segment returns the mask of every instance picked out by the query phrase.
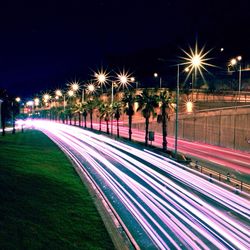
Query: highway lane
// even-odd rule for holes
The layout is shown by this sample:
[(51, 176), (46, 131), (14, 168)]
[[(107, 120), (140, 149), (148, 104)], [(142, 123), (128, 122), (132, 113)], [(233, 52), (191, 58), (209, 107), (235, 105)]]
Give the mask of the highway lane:
[[(197, 158), (204, 159), (213, 163), (227, 167), (238, 171), (244, 174), (250, 174), (250, 153), (238, 151), (231, 149), (221, 147), (197, 142), (191, 142), (179, 139), (178, 140), (178, 151), (188, 156), (193, 156)], [(145, 132), (137, 129), (132, 129), (132, 139), (138, 141), (145, 142)], [(162, 147), (162, 135), (159, 133), (155, 133), (155, 141), (151, 144), (158, 147)], [(128, 127), (124, 126), (120, 126), (120, 135), (124, 137), (128, 138)], [(170, 150), (174, 150), (175, 137), (168, 137), (168, 147)], [(116, 127), (114, 122), (113, 129), (113, 133), (116, 134)], [(99, 124), (94, 124), (94, 128), (97, 129), (99, 128)], [(106, 126), (104, 124), (101, 130), (105, 131)]]
[(32, 124), (45, 133), (57, 143), (66, 147), (82, 163), (82, 167), (86, 169), (96, 181), (116, 210), (136, 240), (141, 249), (249, 249), (250, 227), (250, 202), (216, 185), (185, 170), (185, 167), (175, 163), (168, 159), (141, 148), (136, 148), (100, 135), (75, 127), (46, 121), (36, 121)]

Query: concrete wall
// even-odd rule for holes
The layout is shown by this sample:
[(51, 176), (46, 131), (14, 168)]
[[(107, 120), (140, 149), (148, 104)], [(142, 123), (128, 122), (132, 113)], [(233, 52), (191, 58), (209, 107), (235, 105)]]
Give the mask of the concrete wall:
[[(225, 109), (187, 114), (180, 114), (178, 121), (178, 137), (191, 141), (195, 141), (230, 148), (250, 152), (250, 106), (245, 108), (241, 107), (230, 109)], [(141, 130), (145, 130), (145, 125), (144, 120), (138, 112), (133, 118), (134, 120), (133, 127)], [(168, 125), (168, 135), (175, 136), (175, 113), (169, 116)], [(157, 123), (156, 119), (152, 119), (150, 123), (149, 129), (159, 133), (163, 132), (161, 125)], [(121, 118), (126, 126), (127, 116), (124, 116)]]
[[(242, 108), (237, 108), (222, 110), (202, 112), (179, 116), (178, 127), (179, 131), (178, 136), (181, 138), (192, 141), (197, 141), (214, 145), (222, 146), (224, 147), (241, 150), (250, 152), (250, 107), (246, 108), (240, 107)], [(176, 116), (172, 115), (169, 122), (169, 127), (168, 131), (170, 135), (174, 136), (174, 131), (175, 117)]]

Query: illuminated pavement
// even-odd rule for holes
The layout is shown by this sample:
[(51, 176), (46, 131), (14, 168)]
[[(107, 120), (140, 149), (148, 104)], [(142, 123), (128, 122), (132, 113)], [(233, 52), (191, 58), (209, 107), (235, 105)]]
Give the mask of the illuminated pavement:
[(59, 145), (64, 147), (80, 161), (82, 165), (90, 174), (105, 194), (131, 233), (141, 249), (249, 249), (250, 241), (250, 202), (241, 197), (187, 171), (184, 166), (176, 165), (168, 159), (143, 149), (132, 147), (121, 142), (74, 127), (61, 124), (42, 121), (36, 121), (35, 126), (46, 134)]
[[(220, 165), (231, 168), (244, 174), (250, 174), (250, 153), (238, 151), (213, 145), (196, 142), (191, 142), (179, 139), (178, 140), (178, 151), (186, 155), (192, 156)], [(137, 129), (132, 129), (132, 139), (138, 141), (145, 142), (145, 132)], [(152, 142), (152, 145), (159, 147), (162, 147), (162, 135), (158, 133), (155, 133), (155, 141)], [(122, 126), (120, 128), (120, 135), (124, 137), (128, 138), (128, 127)], [(168, 149), (174, 150), (174, 137), (168, 137)], [(99, 129), (99, 124), (94, 124), (94, 129)], [(113, 133), (116, 134), (116, 127), (114, 122)], [(103, 125), (101, 130), (105, 131), (106, 127), (107, 126)]]

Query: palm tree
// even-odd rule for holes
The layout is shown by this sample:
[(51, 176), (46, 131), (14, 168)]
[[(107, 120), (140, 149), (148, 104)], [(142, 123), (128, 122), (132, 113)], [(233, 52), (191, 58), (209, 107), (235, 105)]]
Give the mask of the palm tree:
[(68, 125), (68, 121), (69, 119), (69, 124), (72, 125), (73, 110), (73, 108), (69, 106), (67, 107), (66, 107), (65, 111), (66, 121), (67, 119), (67, 123)]
[(168, 116), (167, 109), (172, 102), (171, 97), (171, 96), (167, 90), (161, 91), (157, 99), (160, 107), (161, 112), (162, 124), (162, 135), (163, 143), (162, 141), (163, 151), (167, 151), (167, 122)]
[(117, 122), (117, 137), (119, 137), (119, 120), (122, 112), (121, 103), (122, 102), (114, 102), (112, 106), (112, 116), (113, 114)]
[(112, 113), (111, 112), (111, 107), (109, 103), (104, 103), (104, 112), (103, 116), (105, 121), (106, 121), (106, 131), (108, 135), (109, 133), (109, 125), (110, 117)]
[[(81, 124), (81, 114), (84, 114), (84, 112), (87, 113), (86, 110), (86, 103), (83, 103), (79, 102), (81, 103), (76, 103), (74, 107), (74, 113), (77, 114), (78, 114), (78, 125), (80, 128)], [(85, 128), (86, 126), (86, 118), (85, 120)]]
[(0, 116), (1, 116), (2, 130), (2, 135), (4, 136), (5, 134), (6, 120), (11, 117), (10, 98), (6, 90), (4, 89), (0, 89), (0, 97), (1, 101), (2, 101), (0, 110), (1, 112)]
[(145, 144), (147, 147), (148, 143), (148, 138), (149, 120), (152, 114), (154, 118), (156, 115), (155, 110), (154, 110), (158, 105), (157, 100), (157, 96), (153, 90), (153, 92), (148, 90), (149, 89), (144, 89), (141, 94), (136, 96), (137, 102), (138, 100), (138, 107), (137, 111), (141, 110), (142, 114), (145, 119)]
[(89, 99), (86, 104), (86, 109), (90, 116), (90, 125), (92, 131), (93, 129), (93, 112), (97, 105), (97, 100), (95, 99)]
[(134, 111), (135, 95), (135, 90), (126, 90), (124, 94), (122, 100), (122, 101), (124, 108), (124, 113), (128, 116), (129, 130), (129, 139), (131, 142), (132, 132), (132, 116), (134, 115)]
[(99, 131), (101, 131), (101, 124), (104, 117), (105, 111), (105, 106), (104, 102), (100, 100), (98, 103), (98, 107), (97, 105), (99, 116), (98, 114), (99, 118)]

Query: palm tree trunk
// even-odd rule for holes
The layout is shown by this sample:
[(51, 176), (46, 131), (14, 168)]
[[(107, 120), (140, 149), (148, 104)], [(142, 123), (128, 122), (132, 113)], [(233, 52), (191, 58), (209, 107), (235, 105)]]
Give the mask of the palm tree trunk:
[(69, 120), (71, 126), (72, 124), (72, 117), (73, 116), (69, 115)]
[(81, 127), (81, 114), (82, 113), (78, 112), (78, 119), (79, 123), (78, 126)]
[(119, 139), (119, 119), (117, 119), (117, 136)]
[(87, 116), (85, 114), (84, 119), (84, 127), (87, 128), (87, 121), (86, 120)]
[(167, 149), (167, 124), (166, 117), (167, 119), (166, 114), (166, 109), (164, 105), (162, 105), (162, 131), (163, 141), (162, 143), (163, 147), (163, 151), (166, 151)]
[(5, 113), (4, 106), (3, 104), (2, 107), (2, 111), (1, 109), (2, 113), (1, 115), (3, 116), (1, 116), (2, 130), (2, 136), (5, 136), (5, 115), (4, 111)]
[(99, 118), (99, 131), (101, 131), (101, 124), (102, 118)]
[(132, 115), (129, 115), (128, 119), (129, 117), (129, 139), (131, 142), (132, 136)]
[(93, 112), (91, 110), (90, 115), (90, 120), (91, 126), (91, 130), (93, 130), (93, 125), (92, 120), (93, 116), (92, 118), (93, 114)]
[(106, 124), (107, 134), (109, 134), (109, 122), (110, 121), (106, 120)]
[(145, 118), (145, 131), (146, 129), (145, 134), (145, 144), (147, 147), (148, 143), (148, 137), (149, 123), (149, 118)]

